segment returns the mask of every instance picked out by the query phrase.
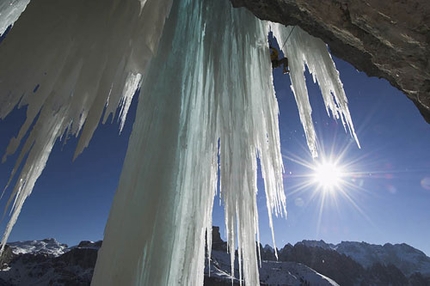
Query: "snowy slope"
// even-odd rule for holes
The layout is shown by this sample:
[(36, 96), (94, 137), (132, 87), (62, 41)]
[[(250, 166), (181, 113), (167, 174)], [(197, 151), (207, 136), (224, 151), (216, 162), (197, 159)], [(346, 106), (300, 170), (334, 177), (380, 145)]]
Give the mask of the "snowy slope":
[(333, 280), (300, 263), (292, 262), (286, 262), (264, 261), (260, 270), (260, 281), (268, 285), (336, 285), (340, 285)]
[[(260, 270), (260, 283), (266, 285), (289, 285), (293, 286), (306, 285), (306, 283), (311, 283), (307, 285), (339, 285), (333, 280), (300, 263), (290, 262), (263, 261)], [(221, 251), (212, 251), (212, 258), (210, 268), (210, 276), (227, 282), (231, 282), (230, 267), (230, 259), (228, 253)], [(233, 282), (239, 282), (239, 275), (237, 262), (235, 265), (235, 278), (233, 278)], [(205, 271), (205, 275), (209, 275), (209, 268), (206, 264)]]

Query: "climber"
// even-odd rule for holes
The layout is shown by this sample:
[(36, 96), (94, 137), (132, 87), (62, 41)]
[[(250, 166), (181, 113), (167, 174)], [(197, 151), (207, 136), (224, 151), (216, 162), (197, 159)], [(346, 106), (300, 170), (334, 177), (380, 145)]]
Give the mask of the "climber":
[(281, 59), (278, 59), (279, 53), (277, 49), (270, 46), (271, 60), (272, 64), (272, 68), (274, 69), (280, 67), (282, 63), (283, 65), (283, 72), (284, 74), (289, 73), (288, 66), (288, 58), (285, 57)]

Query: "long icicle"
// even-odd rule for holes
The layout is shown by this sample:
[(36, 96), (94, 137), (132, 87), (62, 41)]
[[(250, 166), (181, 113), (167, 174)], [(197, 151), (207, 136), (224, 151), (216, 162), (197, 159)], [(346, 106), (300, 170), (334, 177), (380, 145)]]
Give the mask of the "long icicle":
[(3, 248), (27, 197), (31, 194), (34, 185), (44, 169), (50, 153), (58, 138), (81, 135), (76, 151), (75, 157), (87, 146), (102, 117), (104, 121), (121, 106), (120, 129), (125, 120), (130, 102), (144, 75), (149, 62), (155, 52), (163, 27), (171, 5), (171, 1), (148, 0), (143, 3), (133, 0), (124, 1), (114, 0), (95, 0), (90, 3), (85, 0), (75, 0), (59, 1), (54, 0), (32, 1), (25, 9), (26, 0), (15, 1), (4, 7), (5, 0), (0, 7), (0, 14), (11, 17), (5, 19), (0, 16), (0, 25), (11, 25), (26, 8), (0, 46), (0, 118), (4, 118), (17, 106), (27, 108), (27, 117), (16, 138), (12, 138), (3, 159), (19, 150), (19, 155), (7, 186), (16, 181), (8, 202), (12, 214), (2, 239)]
[(120, 183), (108, 221), (104, 243), (100, 251), (93, 281), (94, 285), (169, 285), (174, 284), (201, 285), (203, 281), (204, 239), (206, 230), (211, 228), (212, 207), (217, 177), (218, 141), (220, 148), (220, 164), (221, 194), (225, 207), (229, 246), (233, 266), (237, 244), (244, 284), (254, 285), (259, 283), (256, 247), (255, 241), (258, 230), (258, 215), (256, 202), (257, 186), (257, 155), (259, 155), (265, 180), (269, 213), (274, 209), (281, 213), (285, 213), (285, 196), (283, 190), (277, 104), (273, 89), (267, 37), (268, 26), (245, 10), (233, 9), (228, 1), (191, 0), (175, 1), (170, 18), (166, 24), (158, 55), (152, 63), (146, 80), (143, 85), (136, 118)]

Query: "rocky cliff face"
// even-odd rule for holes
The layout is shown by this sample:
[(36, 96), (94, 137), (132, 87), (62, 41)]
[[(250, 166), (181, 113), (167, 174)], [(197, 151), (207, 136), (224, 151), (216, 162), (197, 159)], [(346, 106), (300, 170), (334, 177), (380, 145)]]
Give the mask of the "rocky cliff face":
[(288, 25), (297, 25), (312, 35), (320, 38), (329, 45), (332, 54), (348, 62), (368, 75), (387, 79), (393, 86), (403, 91), (416, 105), (426, 121), (430, 123), (430, 0), (393, 0), (388, 2), (377, 0), (261, 0), (231, 0), (234, 7), (245, 7), (254, 13), (258, 18)]

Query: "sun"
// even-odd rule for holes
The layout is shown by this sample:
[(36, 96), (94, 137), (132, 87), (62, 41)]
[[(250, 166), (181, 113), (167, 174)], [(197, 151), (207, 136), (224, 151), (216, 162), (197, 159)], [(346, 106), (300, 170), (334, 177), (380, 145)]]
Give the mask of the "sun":
[(327, 191), (333, 191), (341, 188), (345, 172), (344, 168), (334, 162), (330, 161), (324, 161), (316, 164), (313, 169), (313, 182), (317, 184), (322, 190)]

